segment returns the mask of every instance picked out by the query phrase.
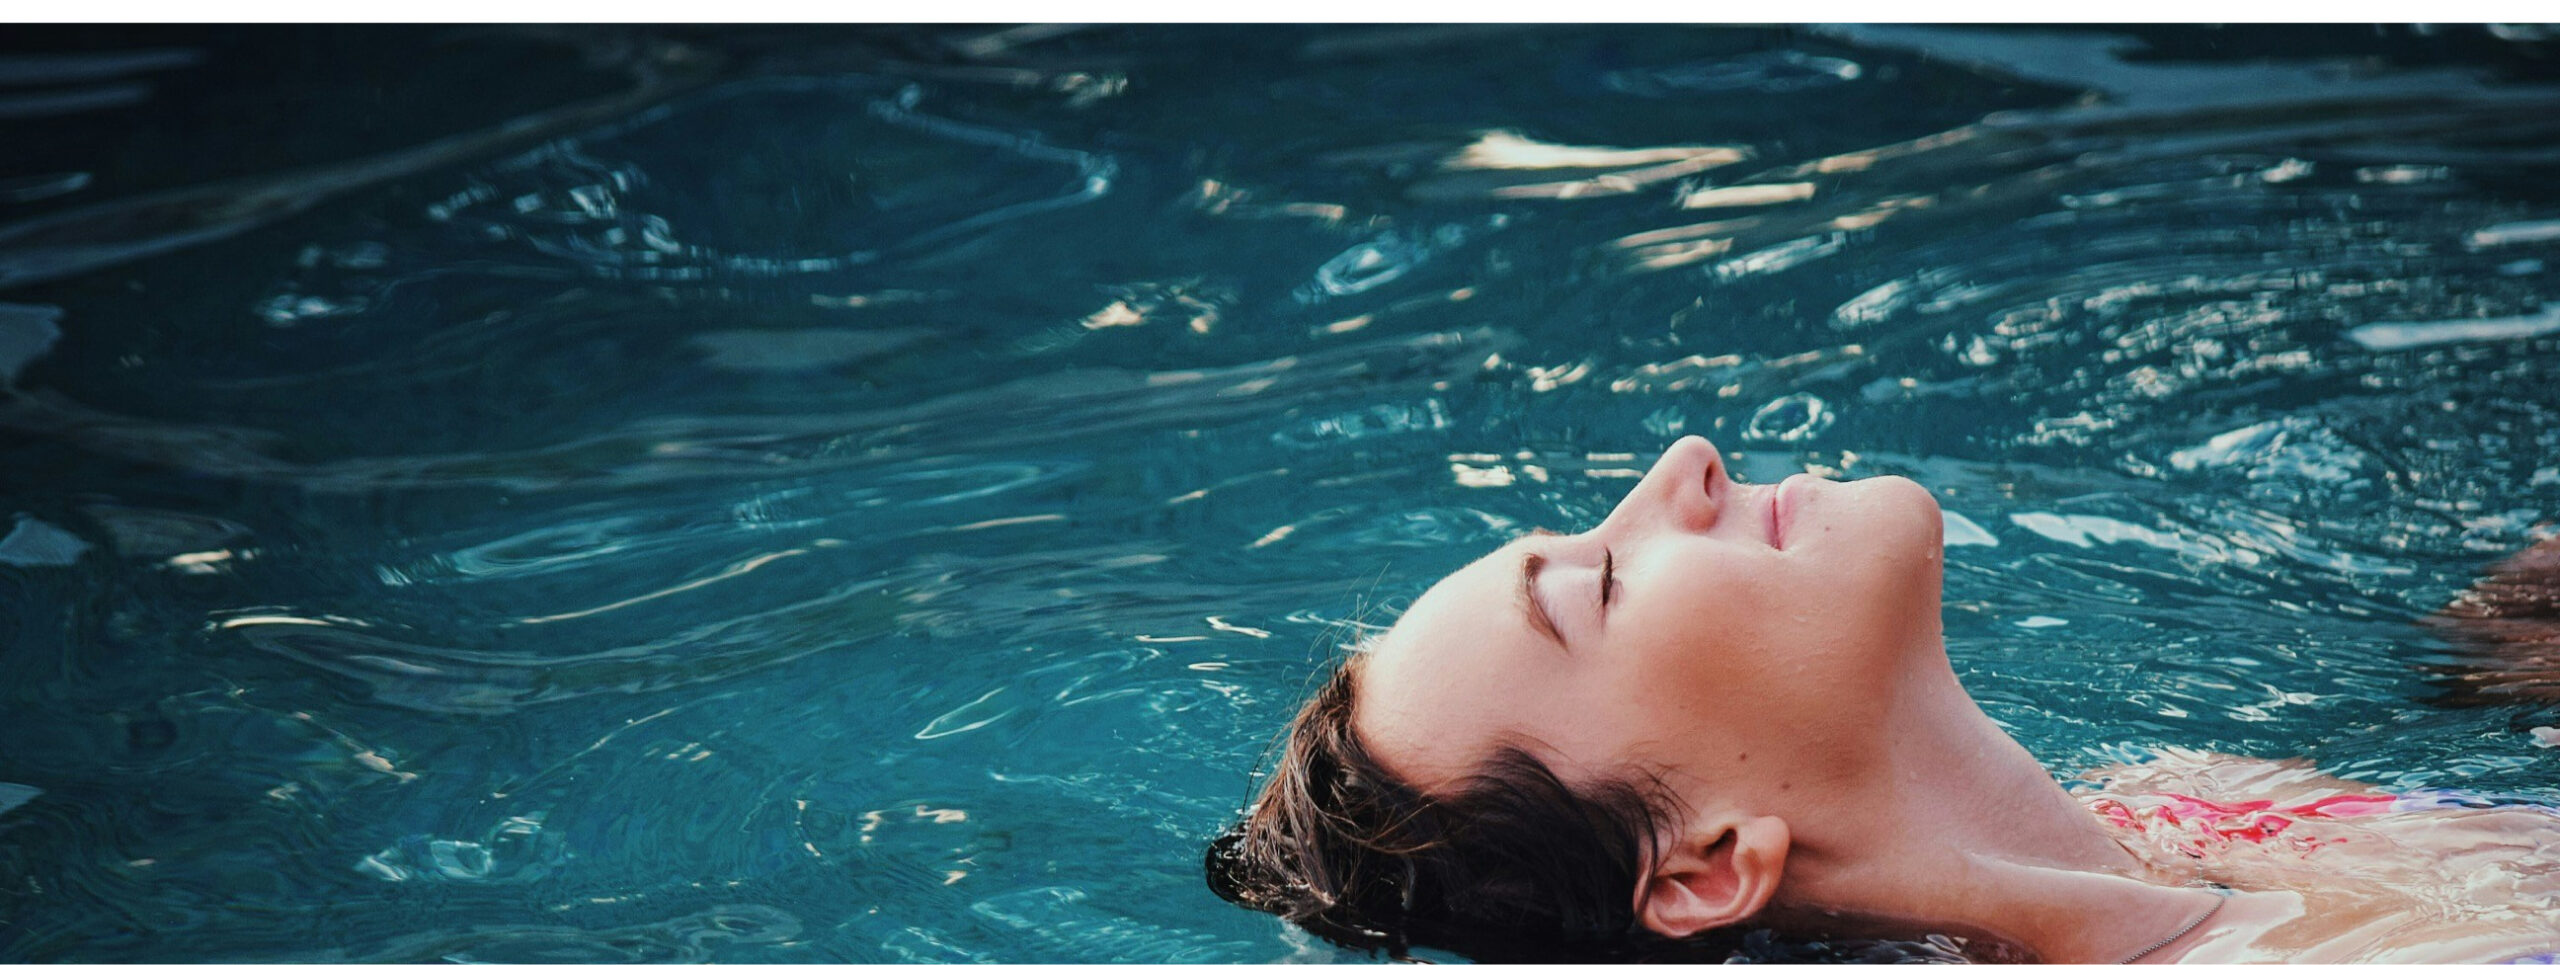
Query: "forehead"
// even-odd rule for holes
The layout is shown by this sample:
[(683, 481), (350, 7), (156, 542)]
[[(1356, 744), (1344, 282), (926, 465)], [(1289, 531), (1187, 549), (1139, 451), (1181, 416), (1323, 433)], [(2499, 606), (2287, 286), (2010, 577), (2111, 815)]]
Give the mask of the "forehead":
[(1527, 537), (1512, 541), (1472, 561), (1439, 580), (1418, 597), (1371, 648), (1371, 662), (1396, 662), (1417, 654), (1428, 656), (1451, 647), (1461, 638), (1479, 635), (1507, 621), (1527, 630), (1519, 604), (1519, 576)]
[(1373, 645), (1360, 667), (1353, 723), (1374, 754), (1409, 781), (1425, 788), (1463, 776), (1505, 739), (1524, 736), (1541, 703), (1535, 682), (1552, 677), (1563, 654), (1528, 626), (1516, 594), (1522, 554), (1517, 541), (1471, 563), (1435, 584)]

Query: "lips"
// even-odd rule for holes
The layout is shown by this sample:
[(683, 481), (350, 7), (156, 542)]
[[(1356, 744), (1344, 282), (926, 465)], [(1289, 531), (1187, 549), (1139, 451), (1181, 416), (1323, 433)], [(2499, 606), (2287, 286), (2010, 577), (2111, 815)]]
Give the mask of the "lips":
[(1797, 474), (1783, 479), (1772, 487), (1768, 501), (1768, 541), (1773, 548), (1781, 550), (1785, 549), (1785, 527), (1791, 520), (1793, 506), (1790, 501), (1790, 485), (1803, 476)]

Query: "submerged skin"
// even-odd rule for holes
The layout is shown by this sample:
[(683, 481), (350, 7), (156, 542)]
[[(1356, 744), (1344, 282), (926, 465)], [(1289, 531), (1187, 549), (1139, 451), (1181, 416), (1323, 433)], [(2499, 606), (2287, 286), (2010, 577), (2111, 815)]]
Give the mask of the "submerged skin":
[[(2211, 911), (2209, 922), (2146, 961), (2493, 957), (2560, 943), (2529, 910), (2552, 906), (2525, 895), (2512, 915), (2437, 922), (2418, 913), (2460, 896), (2373, 883), (2371, 870), (2398, 867), (2388, 856), (2480, 845), (2478, 829), (2420, 815), (2379, 815), (2316, 863), (2282, 841), (2181, 852), (2165, 833), (2108, 823), (2062, 787), (1963, 692), (1945, 655), (1940, 619), (1942, 515), (1924, 488), (1895, 476), (1840, 483), (1802, 475), (1760, 487), (1732, 481), (1713, 445), (1693, 436), (1676, 441), (1608, 518), (1585, 534), (1533, 534), (1460, 569), (1424, 594), (1361, 660), (1353, 724), (1382, 762), (1425, 792), (1463, 779), (1498, 746), (1523, 747), (1566, 778), (1654, 775), (1684, 807), (1663, 833), (1651, 871), (1628, 898), (1645, 928), (1672, 937), (1746, 921), (1837, 932), (1909, 933), (1914, 925), (2016, 945), (2045, 960), (2120, 960)], [(2167, 755), (2157, 769), (2114, 774), (2102, 792), (2143, 803), (2172, 788), (2246, 794), (2258, 779), (2287, 794), (2311, 786), (2308, 771), (2198, 755)], [(2560, 840), (2549, 815), (2507, 815), (2495, 831)], [(2226, 904), (2193, 885), (2206, 880), (2241, 888)], [(2518, 859), (2560, 873), (2560, 853)]]
[(2560, 534), (2547, 538), (2495, 565), (2472, 587), (2422, 622), (2452, 644), (2461, 665), (2438, 667), (2445, 691), (2437, 702), (2455, 706), (2531, 702), (2560, 703)]

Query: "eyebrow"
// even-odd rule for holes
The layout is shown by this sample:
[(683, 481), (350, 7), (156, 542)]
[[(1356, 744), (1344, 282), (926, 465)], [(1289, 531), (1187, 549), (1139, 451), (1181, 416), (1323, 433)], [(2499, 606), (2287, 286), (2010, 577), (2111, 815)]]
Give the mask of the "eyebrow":
[(1553, 623), (1535, 589), (1535, 579), (1546, 563), (1546, 559), (1535, 553), (1524, 553), (1519, 582), (1519, 594), (1521, 605), (1528, 622), (1562, 649), (1570, 652), (1570, 648)]

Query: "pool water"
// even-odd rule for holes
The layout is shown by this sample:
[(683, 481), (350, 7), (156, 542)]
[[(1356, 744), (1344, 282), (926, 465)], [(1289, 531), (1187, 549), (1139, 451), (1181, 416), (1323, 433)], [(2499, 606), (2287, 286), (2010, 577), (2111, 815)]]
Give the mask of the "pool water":
[(1910, 474), (1948, 509), (1947, 644), (1969, 689), (2061, 776), (2167, 745), (2310, 760), (2361, 780), (2560, 802), (2553, 709), (2430, 704), (2441, 647), (2410, 623), (2560, 519), (2560, 79), (2551, 35), (2531, 28), (2171, 30), (1164, 27), (1082, 29), (21, 31), (0, 70), (0, 722), (0, 958), (15, 960), (1319, 960), (1360, 957), (1218, 900), (1200, 883), (1200, 849), (1246, 800), (1269, 740), (1326, 661), (1449, 569), (1528, 529), (1594, 523), (1668, 440), (1706, 434), (1745, 477)]

